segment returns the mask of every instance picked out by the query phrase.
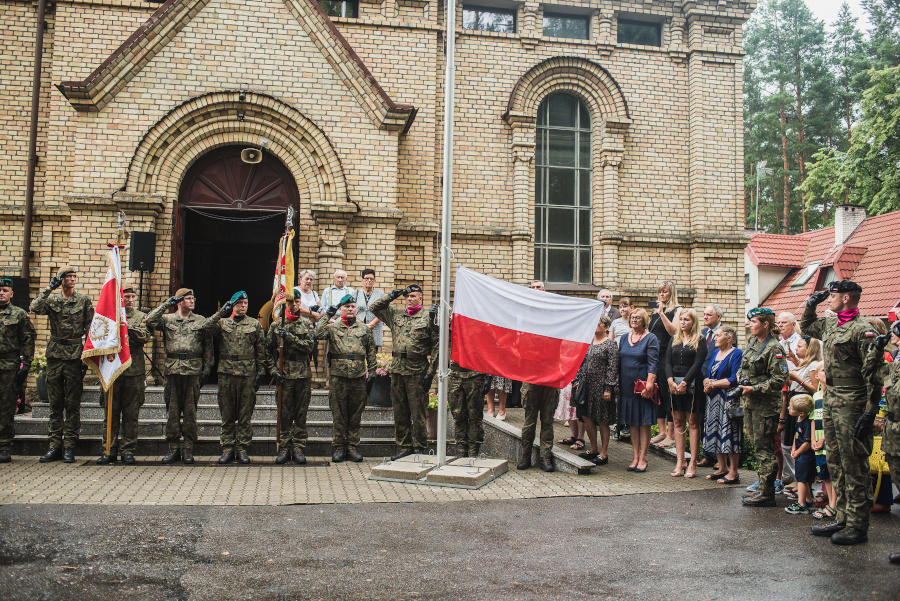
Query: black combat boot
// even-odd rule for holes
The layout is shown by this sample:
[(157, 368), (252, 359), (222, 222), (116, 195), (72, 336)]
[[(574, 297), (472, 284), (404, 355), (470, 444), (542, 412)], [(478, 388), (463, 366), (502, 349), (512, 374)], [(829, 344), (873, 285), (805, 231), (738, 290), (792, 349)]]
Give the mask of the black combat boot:
[(218, 459), (219, 464), (229, 464), (233, 462), (235, 458), (235, 454), (233, 449), (230, 448), (223, 451), (222, 456)]
[(551, 472), (555, 471), (555, 465), (553, 456), (547, 457), (543, 457), (543, 455), (540, 459), (540, 466), (543, 471), (547, 472)]
[(767, 496), (757, 492), (756, 494), (748, 496), (742, 497), (742, 505), (750, 507), (776, 507), (776, 501), (774, 496)]
[(390, 457), (392, 461), (396, 461), (403, 458), (413, 454), (413, 450), (410, 448), (401, 448), (400, 452)]
[(531, 463), (531, 455), (530, 451), (525, 453), (524, 452), (520, 461), (517, 466), (517, 470), (525, 470), (530, 468), (532, 464)]
[(846, 526), (845, 522), (837, 521), (837, 520), (831, 523), (820, 525), (815, 525), (811, 527), (812, 534), (816, 536), (830, 536), (844, 529)]
[(889, 556), (889, 562), (893, 564), (900, 564), (900, 553), (891, 553)]
[(294, 462), (300, 465), (303, 465), (307, 463), (307, 460), (304, 454), (302, 449), (296, 447), (293, 452), (293, 458)]
[(7, 449), (4, 449), (0, 450), (0, 463), (7, 463), (11, 462), (11, 455), (9, 450)]
[(356, 462), (363, 462), (363, 457), (357, 448), (350, 446), (346, 452), (346, 456), (349, 461)]
[(45, 454), (40, 457), (39, 461), (43, 463), (48, 462), (56, 461), (62, 459), (62, 449), (59, 447), (53, 447), (48, 450)]
[(115, 460), (115, 455), (111, 456), (104, 453), (96, 460), (96, 465), (107, 465), (111, 463)]
[(135, 465), (136, 461), (134, 456), (131, 452), (121, 453), (121, 461), (126, 465)]
[(172, 464), (180, 458), (180, 452), (178, 448), (171, 448), (167, 454), (161, 460), (162, 464), (167, 465)]
[(831, 542), (840, 545), (853, 545), (868, 542), (867, 532), (854, 528), (847, 528), (839, 532), (834, 533), (831, 537)]
[(73, 447), (64, 447), (63, 452), (63, 463), (74, 463), (75, 461), (74, 451)]
[(283, 447), (279, 452), (275, 459), (275, 463), (280, 465), (287, 463), (291, 455), (291, 449), (287, 447)]
[(192, 448), (184, 448), (182, 454), (183, 463), (189, 465), (194, 464), (195, 460), (192, 453)]
[(334, 449), (332, 457), (332, 462), (337, 463), (344, 461), (345, 457), (345, 450), (342, 446)]
[(237, 459), (239, 463), (246, 465), (252, 463), (248, 455), (247, 451), (243, 449), (237, 452)]

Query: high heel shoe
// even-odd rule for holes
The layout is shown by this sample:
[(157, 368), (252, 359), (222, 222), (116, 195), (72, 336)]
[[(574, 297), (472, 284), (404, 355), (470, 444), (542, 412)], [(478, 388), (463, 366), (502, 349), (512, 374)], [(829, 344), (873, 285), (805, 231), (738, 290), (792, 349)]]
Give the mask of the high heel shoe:
[[(685, 478), (695, 478), (696, 476), (697, 468), (696, 463), (689, 463), (688, 468), (684, 475)], [(690, 470), (691, 465), (693, 465), (693, 471)]]
[(678, 465), (682, 465), (679, 463), (677, 464), (676, 465), (676, 469), (670, 475), (670, 476), (675, 477), (679, 477), (683, 475), (685, 471), (685, 467), (681, 466), (679, 469)]

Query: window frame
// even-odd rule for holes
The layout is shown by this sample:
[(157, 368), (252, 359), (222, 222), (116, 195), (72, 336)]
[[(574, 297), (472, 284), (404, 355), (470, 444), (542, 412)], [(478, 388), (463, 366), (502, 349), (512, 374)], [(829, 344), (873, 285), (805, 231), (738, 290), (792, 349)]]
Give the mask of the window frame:
[[(589, 41), (591, 38), (591, 28), (592, 18), (590, 14), (573, 13), (550, 11), (544, 10), (541, 15), (542, 23), (542, 37), (564, 40), (580, 40)], [(557, 36), (547, 34), (544, 22), (548, 18), (576, 19), (585, 21), (585, 37)]]
[[(349, 6), (353, 6), (355, 14), (351, 15), (341, 14), (343, 15), (330, 15), (325, 7), (322, 5), (320, 0), (314, 0), (329, 18), (359, 18), (359, 0), (327, 0), (331, 2), (338, 2), (342, 5), (342, 9), (345, 9)], [(346, 13), (346, 9), (341, 11)]]
[[(539, 106), (535, 128), (535, 169), (533, 225), (535, 234), (533, 271), (536, 279), (555, 284), (591, 285), (593, 276), (593, 200), (592, 195), (593, 181), (592, 122), (587, 104), (581, 97), (566, 91), (559, 91), (547, 95)], [(553, 124), (552, 101), (555, 96), (566, 96), (575, 101), (574, 125)], [(556, 202), (551, 189), (551, 178), (565, 175), (566, 171), (572, 171), (571, 202)], [(570, 253), (572, 279), (564, 280), (551, 278), (550, 255)], [(554, 137), (557, 143), (569, 134), (573, 136), (567, 150), (556, 145), (557, 160), (570, 151), (574, 159), (574, 166), (554, 163), (552, 152)], [(558, 219), (569, 225), (566, 233), (571, 233), (570, 241), (551, 241), (551, 223)]]
[[(488, 6), (477, 4), (463, 4), (462, 9), (463, 13), (463, 17), (460, 21), (463, 31), (473, 31), (489, 33), (495, 33), (516, 34), (518, 31), (518, 8), (508, 8)], [(466, 28), (464, 25), (466, 11), (473, 11), (477, 13), (490, 13), (507, 14), (513, 16), (512, 31), (506, 32), (500, 32), (489, 30), (474, 28)]]
[[(637, 19), (621, 18), (617, 18), (616, 23), (616, 43), (619, 44), (658, 48), (662, 48), (663, 44), (663, 23), (656, 21), (646, 21)], [(621, 29), (622, 24), (640, 26), (655, 27), (657, 34), (657, 44), (642, 44), (632, 41), (620, 41)]]

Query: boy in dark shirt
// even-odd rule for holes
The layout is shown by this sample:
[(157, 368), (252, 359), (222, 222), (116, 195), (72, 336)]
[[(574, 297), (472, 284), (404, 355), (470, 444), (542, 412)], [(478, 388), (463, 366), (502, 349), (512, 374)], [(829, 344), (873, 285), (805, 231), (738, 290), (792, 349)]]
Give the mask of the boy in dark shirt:
[(811, 396), (804, 394), (794, 396), (790, 401), (789, 410), (790, 415), (797, 418), (796, 434), (791, 455), (795, 460), (795, 476), (798, 484), (797, 501), (784, 510), (792, 514), (810, 514), (813, 504), (811, 489), (816, 477), (816, 465), (815, 452), (812, 448), (812, 423), (808, 416), (814, 411), (815, 403)]

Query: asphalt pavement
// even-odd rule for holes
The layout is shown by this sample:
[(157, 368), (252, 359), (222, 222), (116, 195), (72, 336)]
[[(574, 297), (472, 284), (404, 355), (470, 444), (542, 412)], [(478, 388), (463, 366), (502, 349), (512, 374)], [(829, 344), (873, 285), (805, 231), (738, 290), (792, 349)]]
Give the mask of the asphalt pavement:
[(740, 506), (741, 489), (716, 489), (662, 494), (434, 503), (379, 503), (278, 506), (208, 506), (8, 505), (0, 507), (0, 599), (231, 600), (477, 600), (680, 599), (900, 599), (900, 567), (887, 563), (888, 553), (900, 550), (900, 518), (896, 513), (873, 516), (869, 544), (844, 548), (808, 534), (813, 518), (786, 514), (782, 508), (751, 509)]

